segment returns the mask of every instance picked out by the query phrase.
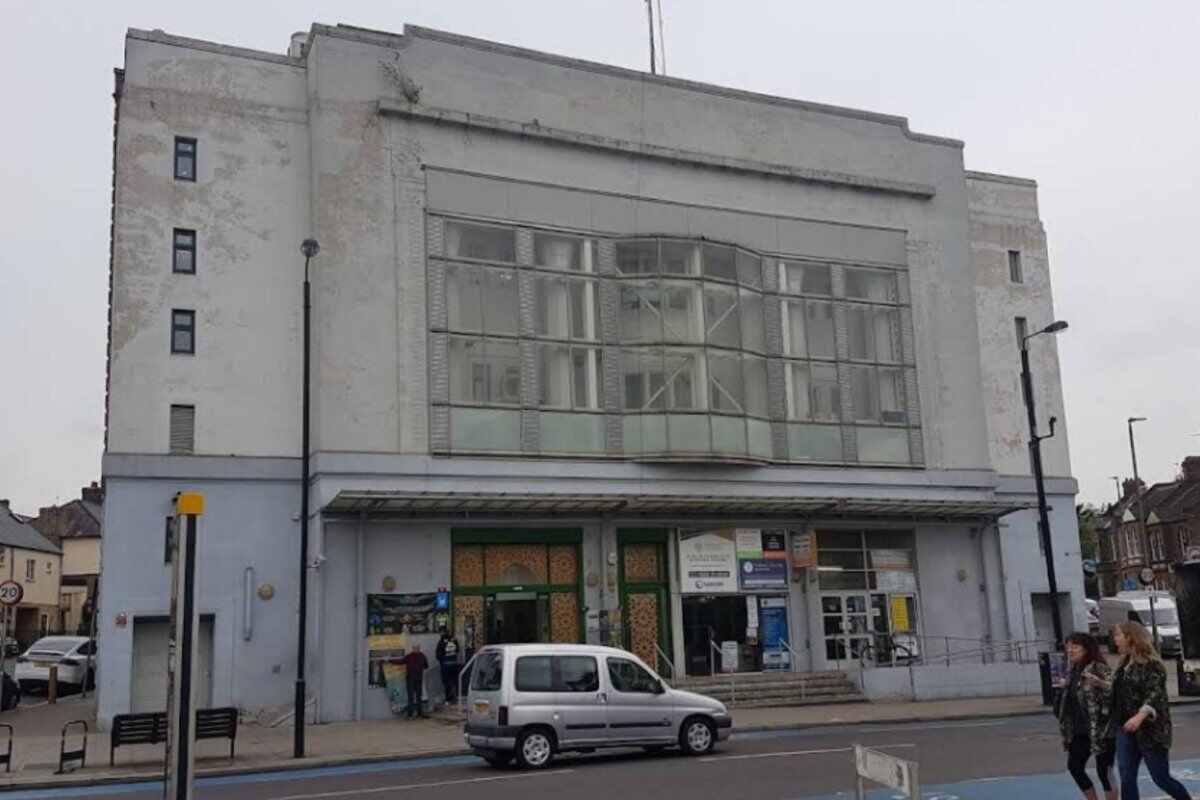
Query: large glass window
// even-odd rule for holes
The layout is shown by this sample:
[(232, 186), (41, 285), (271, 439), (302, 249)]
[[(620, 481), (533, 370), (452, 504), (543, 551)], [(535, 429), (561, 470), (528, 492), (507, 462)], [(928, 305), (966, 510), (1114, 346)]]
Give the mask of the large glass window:
[[(697, 239), (648, 237), (602, 241), (597, 237), (462, 220), (445, 220), (445, 255), (441, 257), (449, 334), (450, 440), (453, 449), (518, 452), (532, 440), (521, 433), (533, 421), (541, 453), (667, 455), (678, 452), (773, 458), (779, 440), (772, 437), (773, 424), (786, 420), (786, 450), (789, 460), (843, 461), (857, 438), (859, 460), (874, 463), (911, 463), (905, 365), (912, 365), (901, 338), (903, 273), (891, 269), (764, 257), (736, 246)], [(768, 375), (784, 375), (785, 419), (771, 420)], [(768, 352), (767, 321), (781, 322), (782, 352)], [(604, 415), (616, 405), (626, 414), (617, 432)], [(605, 360), (613, 360), (620, 383), (605, 385)], [(764, 270), (778, 270), (778, 289), (764, 289)], [(527, 263), (517, 264), (518, 242)], [(532, 416), (525, 404), (541, 410)]]

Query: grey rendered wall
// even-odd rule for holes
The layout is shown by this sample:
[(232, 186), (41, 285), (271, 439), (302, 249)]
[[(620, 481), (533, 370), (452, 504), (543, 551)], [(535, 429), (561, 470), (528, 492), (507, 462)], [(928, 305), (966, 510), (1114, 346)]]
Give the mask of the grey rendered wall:
[(906, 700), (925, 701), (930, 700), (1027, 695), (1040, 693), (1040, 681), (1037, 664), (996, 663), (992, 664), (966, 664), (949, 666), (926, 665), (910, 668), (882, 668), (862, 671), (859, 677), (865, 693), (870, 700)]
[[(979, 468), (989, 464), (982, 409), (973, 281), (969, 268), (965, 188), (960, 147), (910, 137), (895, 120), (825, 113), (788, 104), (759, 102), (542, 61), (488, 48), (468, 47), (424, 37), (389, 37), (317, 30), (308, 59), (310, 91), (321, 98), (312, 113), (314, 220), (332, 268), (319, 274), (317, 302), (327, 320), (318, 324), (320, 449), (427, 452), (428, 398), (424, 348), (426, 331), (423, 229), (424, 167), (445, 167), (628, 196), (905, 230), (913, 283), (913, 312), (918, 331), (917, 353), (928, 465)], [(871, 178), (917, 182), (935, 187), (932, 200), (790, 181), (544, 142), (404, 119), (379, 119), (379, 101), (402, 99), (400, 87), (387, 76), (394, 64), (421, 89), (420, 107), (494, 114), (526, 124), (579, 128), (624, 140), (828, 170), (855, 170)], [(705, 229), (723, 235), (719, 212)], [(609, 109), (603, 114), (578, 113), (592, 107)]]
[[(213, 703), (255, 709), (286, 704), (292, 696), (295, 669), (296, 561), (297, 524), (292, 520), (299, 501), (296, 480), (149, 479), (106, 474), (105, 529), (98, 638), (104, 643), (99, 652), (98, 720), (105, 727), (114, 714), (128, 712), (131, 693), (133, 619), (140, 615), (166, 615), (169, 611), (170, 567), (164, 563), (164, 520), (172, 511), (172, 496), (181, 491), (198, 491), (205, 496), (205, 512), (201, 520), (198, 565), (200, 612), (214, 614), (214, 648)], [(243, 641), (244, 568), (254, 567), (257, 586), (272, 585), (275, 594), (269, 601), (252, 596), (253, 632), (251, 641)], [(116, 625), (117, 614), (127, 614), (128, 625)]]
[(916, 531), (916, 549), (921, 611), (923, 618), (922, 631), (927, 637), (924, 654), (928, 659), (946, 653), (945, 637), (951, 637), (950, 648), (951, 652), (979, 645), (954, 639), (980, 640), (985, 636), (987, 609), (982, 588), (983, 576), (980, 564), (977, 534), (974, 529), (964, 525), (917, 526)]

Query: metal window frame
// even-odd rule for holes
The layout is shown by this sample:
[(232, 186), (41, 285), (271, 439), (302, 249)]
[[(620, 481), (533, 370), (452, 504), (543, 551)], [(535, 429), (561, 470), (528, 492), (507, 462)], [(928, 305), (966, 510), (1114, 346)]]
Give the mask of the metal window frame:
[[(176, 227), (172, 229), (172, 274), (186, 274), (195, 275), (197, 271), (198, 236), (196, 230)], [(191, 270), (181, 269), (179, 265), (179, 256), (180, 252), (189, 252), (191, 256)], [(187, 234), (191, 236), (191, 246), (180, 246), (178, 239), (179, 234)]]
[[(198, 140), (194, 137), (176, 136), (174, 140), (173, 155), (173, 171), (174, 179), (178, 181), (196, 182), (198, 171)], [(192, 148), (191, 154), (186, 154), (191, 160), (191, 176), (181, 175), (179, 168), (179, 160), (181, 156), (180, 146), (185, 144), (190, 144)]]
[[(183, 309), (173, 308), (171, 312), (170, 341), (171, 354), (194, 355), (196, 350), (196, 312), (192, 309)], [(178, 349), (176, 345), (176, 333), (185, 330), (190, 334), (190, 349)], [(189, 321), (187, 325), (179, 325), (176, 318), (179, 314), (186, 315)]]

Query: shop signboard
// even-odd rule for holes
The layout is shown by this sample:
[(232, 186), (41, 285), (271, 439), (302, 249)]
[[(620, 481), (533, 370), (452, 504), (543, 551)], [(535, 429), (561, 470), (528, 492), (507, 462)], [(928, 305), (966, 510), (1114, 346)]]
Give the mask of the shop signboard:
[(738, 562), (734, 528), (693, 531), (681, 531), (678, 548), (681, 576), (681, 592), (685, 594), (701, 594), (734, 593), (738, 591)]
[(804, 569), (817, 567), (817, 547), (814, 532), (797, 532), (792, 535), (791, 561), (793, 569), (798, 571)]
[(739, 575), (741, 588), (745, 590), (787, 590), (787, 561), (760, 559), (740, 561)]
[(912, 571), (900, 570), (881, 570), (876, 573), (877, 591), (898, 594), (911, 594), (917, 591), (915, 575)]
[(736, 544), (737, 556), (739, 560), (746, 560), (761, 559), (763, 555), (763, 532), (759, 529), (736, 529)]
[(763, 558), (774, 560), (782, 560), (786, 561), (788, 557), (786, 546), (786, 531), (778, 529), (762, 531), (762, 540)]

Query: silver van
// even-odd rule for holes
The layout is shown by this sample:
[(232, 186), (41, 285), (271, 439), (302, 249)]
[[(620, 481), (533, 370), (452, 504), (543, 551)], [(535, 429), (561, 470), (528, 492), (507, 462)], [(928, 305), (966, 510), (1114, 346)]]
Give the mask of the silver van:
[(505, 766), (515, 758), (521, 768), (544, 768), (558, 751), (588, 752), (607, 747), (641, 747), (653, 751), (677, 745), (686, 753), (696, 755), (710, 752), (717, 741), (729, 738), (733, 721), (723, 703), (701, 695), (671, 688), (634, 654), (620, 649), (583, 645), (524, 644), (487, 646), (476, 656), (470, 679), (464, 735), (467, 746), (494, 766)]

